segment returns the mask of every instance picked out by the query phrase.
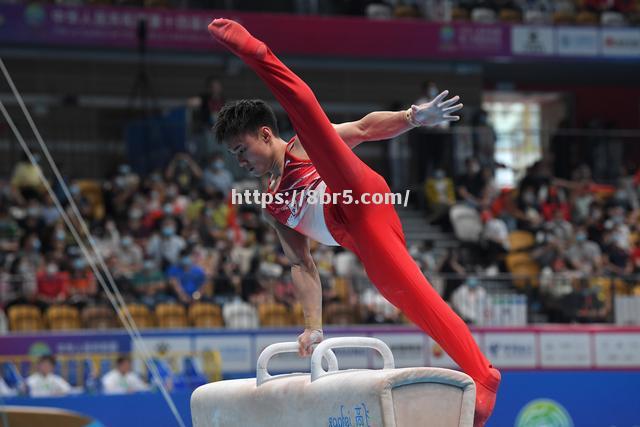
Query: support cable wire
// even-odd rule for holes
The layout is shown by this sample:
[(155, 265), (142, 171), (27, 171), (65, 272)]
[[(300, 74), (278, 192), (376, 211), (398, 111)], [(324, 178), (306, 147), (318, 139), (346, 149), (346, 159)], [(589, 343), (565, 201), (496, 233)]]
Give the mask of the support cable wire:
[(45, 188), (80, 248), (97, 279), (128, 333), (131, 337), (135, 346), (142, 354), (143, 360), (180, 427), (186, 427), (172, 398), (164, 385), (156, 365), (147, 346), (142, 339), (140, 332), (125, 303), (121, 293), (94, 240), (78, 208), (47, 147), (30, 115), (1, 58), (0, 59), (0, 67), (16, 98), (51, 168), (69, 203), (71, 208), (85, 235), (101, 268), (107, 278), (109, 286), (105, 281), (101, 271), (98, 267), (74, 225), (55, 194), (22, 136), (1, 101), (0, 109), (29, 160), (36, 168)]

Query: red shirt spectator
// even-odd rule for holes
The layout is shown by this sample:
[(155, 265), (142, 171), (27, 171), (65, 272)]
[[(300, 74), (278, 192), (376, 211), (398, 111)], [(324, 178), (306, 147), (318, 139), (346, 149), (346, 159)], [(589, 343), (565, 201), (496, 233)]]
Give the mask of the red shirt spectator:
[(58, 271), (58, 266), (53, 263), (47, 264), (46, 271), (41, 271), (36, 275), (37, 282), (38, 296), (46, 300), (54, 300), (64, 298), (68, 295), (69, 278), (67, 273)]
[(571, 216), (571, 209), (570, 205), (566, 201), (562, 201), (558, 196), (558, 189), (552, 186), (549, 190), (549, 197), (543, 202), (541, 207), (543, 216), (546, 221), (551, 221), (554, 217), (554, 212), (560, 210), (563, 214), (563, 219), (570, 222)]

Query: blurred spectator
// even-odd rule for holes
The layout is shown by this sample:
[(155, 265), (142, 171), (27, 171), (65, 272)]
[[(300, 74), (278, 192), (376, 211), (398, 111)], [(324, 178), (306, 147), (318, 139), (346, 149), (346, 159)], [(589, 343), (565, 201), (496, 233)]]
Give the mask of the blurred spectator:
[(445, 280), (445, 285), (442, 297), (445, 301), (448, 301), (455, 290), (462, 282), (461, 278), (467, 273), (461, 262), (458, 248), (453, 248), (448, 250), (446, 255), (440, 260), (436, 268), (436, 271), (442, 274)]
[(549, 172), (545, 164), (541, 159), (531, 165), (527, 170), (524, 177), (523, 177), (518, 186), (520, 194), (524, 194), (524, 189), (530, 190), (535, 198), (529, 201), (538, 202), (541, 188), (548, 187), (551, 181)]
[(455, 203), (455, 193), (453, 181), (446, 175), (444, 169), (438, 168), (431, 177), (426, 180), (424, 188), (427, 205), (430, 212), (428, 221), (437, 223), (447, 219), (450, 207)]
[(377, 323), (381, 324), (386, 323), (399, 323), (401, 314), (401, 312), (384, 298), (375, 287), (369, 286), (360, 294), (359, 299), (360, 303), (364, 310), (364, 318), (367, 323)]
[(18, 243), (22, 232), (18, 224), (9, 212), (9, 206), (2, 204), (0, 207), (0, 252), (14, 252), (18, 250)]
[(472, 121), (473, 128), (472, 133), (473, 149), (474, 157), (477, 158), (481, 168), (487, 168), (492, 171), (496, 168), (497, 165), (495, 159), (495, 146), (497, 139), (496, 133), (488, 121), (488, 115), (486, 111), (480, 108), (475, 114)]
[(551, 235), (554, 239), (555, 238), (564, 248), (573, 237), (573, 226), (565, 217), (566, 212), (562, 210), (557, 210), (552, 212), (552, 217), (549, 221), (545, 223), (544, 227)]
[(481, 325), (489, 322), (492, 310), (490, 299), (485, 289), (480, 284), (477, 278), (470, 277), (452, 293), (451, 302), (453, 308), (465, 322)]
[(486, 255), (489, 260), (497, 260), (502, 255), (508, 252), (510, 248), (509, 237), (509, 232), (506, 223), (502, 219), (493, 217), (490, 211), (488, 209), (481, 214), (484, 222), (483, 240), (487, 248), (487, 253)]
[(633, 268), (628, 240), (624, 240), (625, 233), (618, 231), (619, 224), (614, 225), (608, 224), (605, 228), (605, 233), (603, 239), (603, 248), (606, 271), (613, 275), (620, 276), (630, 274)]
[(93, 273), (84, 258), (75, 258), (72, 263), (71, 271), (69, 275), (68, 294), (67, 302), (82, 307), (91, 302), (92, 302), (97, 292), (96, 281)]
[(140, 269), (142, 265), (143, 257), (142, 249), (138, 246), (130, 235), (124, 235), (120, 240), (120, 246), (118, 250), (119, 261), (123, 271), (132, 273)]
[(67, 273), (63, 271), (60, 271), (58, 266), (55, 262), (49, 261), (46, 265), (37, 275), (37, 298), (39, 302), (46, 306), (57, 303), (61, 303), (67, 298), (69, 290), (69, 277)]
[(572, 193), (570, 202), (572, 207), (571, 218), (577, 223), (582, 223), (587, 221), (592, 210), (591, 208), (595, 198), (592, 192), (590, 191), (588, 183), (581, 183)]
[(206, 78), (204, 91), (199, 95), (188, 100), (188, 106), (194, 109), (195, 114), (193, 118), (194, 129), (198, 131), (210, 131), (212, 127), (216, 122), (218, 113), (225, 103), (225, 99), (222, 84), (220, 80), (213, 76)]
[(46, 397), (63, 396), (71, 393), (71, 385), (61, 377), (53, 373), (55, 365), (55, 360), (53, 356), (49, 355), (45, 355), (40, 357), (37, 363), (36, 372), (31, 375), (25, 380), (31, 397)]
[(582, 226), (576, 229), (574, 243), (568, 248), (566, 256), (572, 267), (587, 276), (591, 276), (595, 274), (600, 274), (602, 266), (602, 256), (601, 251), (597, 243), (588, 240), (586, 229)]
[(418, 99), (415, 102), (416, 105), (419, 105), (430, 102), (432, 100), (439, 94), (439, 90), (435, 82), (431, 81), (424, 81), (421, 86), (421, 88)]
[(556, 217), (556, 212), (561, 212), (563, 218), (568, 221), (571, 219), (571, 210), (563, 191), (554, 186), (548, 187), (548, 195), (541, 205), (542, 214), (545, 220), (549, 221)]
[(198, 181), (202, 178), (203, 174), (202, 170), (189, 154), (185, 153), (177, 153), (168, 165), (165, 173), (167, 180), (178, 185), (180, 192), (184, 194), (188, 193), (191, 188), (197, 187)]
[(218, 241), (218, 247), (221, 252), (221, 257), (217, 271), (215, 271), (212, 277), (216, 304), (223, 304), (232, 299), (237, 295), (242, 286), (242, 279), (238, 265), (230, 257), (228, 243), (227, 241)]
[(102, 377), (102, 389), (105, 394), (126, 394), (150, 390), (150, 388), (136, 373), (132, 371), (132, 366), (131, 359), (127, 356), (120, 356), (116, 361), (116, 367), (114, 368)]
[[(136, 301), (135, 296), (133, 291), (129, 274), (124, 271), (120, 264), (119, 257), (115, 254), (110, 254), (106, 259), (106, 263), (116, 285), (125, 296), (130, 300)], [(106, 299), (106, 295), (98, 292), (97, 300)]]
[(158, 267), (157, 263), (152, 259), (148, 259), (143, 262), (141, 269), (135, 273), (131, 279), (132, 292), (145, 304), (152, 307), (159, 303), (163, 302), (168, 299), (165, 293), (166, 289), (166, 284), (164, 274)]
[(225, 167), (225, 162), (221, 154), (215, 154), (212, 158), (208, 166), (204, 169), (203, 178), (204, 187), (209, 187), (220, 192), (224, 195), (225, 199), (229, 194), (233, 185), (233, 175)]
[(589, 282), (587, 278), (574, 280), (574, 288), (572, 292), (563, 298), (562, 302), (564, 311), (568, 315), (570, 320), (585, 323), (601, 322), (606, 321), (607, 311), (606, 305), (600, 300), (597, 289), (589, 286)]
[(0, 376), (0, 397), (12, 397), (17, 395), (17, 391), (9, 387), (6, 383), (4, 379)]
[(457, 189), (459, 197), (468, 204), (474, 207), (480, 207), (482, 204), (482, 200), (485, 183), (482, 173), (481, 167), (477, 159), (473, 158), (468, 158), (466, 161), (466, 169), (465, 174), (458, 178)]
[(259, 321), (256, 308), (252, 305), (242, 300), (239, 295), (234, 298), (234, 299), (224, 304), (222, 310), (222, 314), (225, 326), (229, 328), (243, 329), (244, 328), (259, 328)]
[(540, 206), (537, 194), (534, 185), (523, 186), (521, 185), (516, 204), (512, 206), (512, 213), (517, 222), (517, 228), (534, 232), (541, 226), (544, 221), (540, 212)]
[(147, 247), (147, 254), (154, 259), (162, 266), (166, 266), (178, 263), (180, 253), (186, 248), (186, 242), (182, 237), (176, 234), (176, 224), (174, 218), (165, 218), (162, 222), (159, 234), (155, 232), (149, 240)]
[[(26, 200), (36, 199), (43, 193), (44, 189), (43, 185), (40, 179), (39, 166), (36, 164), (32, 164), (26, 154), (23, 154), (21, 160), (16, 164), (11, 177), (11, 185), (16, 192), (16, 196), (20, 196)], [(40, 159), (38, 155), (34, 155), (36, 162)]]
[[(3, 309), (0, 308), (0, 335), (4, 335), (8, 333), (9, 329), (8, 320), (5, 313)], [(3, 274), (0, 269), (0, 307), (4, 306), (5, 298), (7, 294), (5, 293), (3, 280), (2, 276)], [(2, 378), (0, 375), (0, 379)]]
[(206, 277), (204, 272), (200, 267), (193, 264), (191, 252), (187, 250), (181, 254), (179, 263), (172, 264), (168, 269), (166, 274), (169, 284), (181, 303), (188, 304), (195, 300), (201, 299), (202, 293), (202, 288), (206, 282)]
[(45, 230), (46, 225), (42, 217), (41, 204), (35, 199), (31, 199), (28, 203), (24, 212), (19, 221), (20, 227), (27, 233), (34, 233), (41, 237)]
[(192, 111), (192, 137), (193, 141), (196, 146), (193, 152), (197, 153), (199, 157), (204, 157), (210, 155), (215, 149), (215, 143), (213, 134), (211, 130), (217, 119), (218, 113), (226, 102), (222, 82), (214, 76), (211, 76), (206, 79), (204, 89), (202, 93), (187, 100), (187, 105)]

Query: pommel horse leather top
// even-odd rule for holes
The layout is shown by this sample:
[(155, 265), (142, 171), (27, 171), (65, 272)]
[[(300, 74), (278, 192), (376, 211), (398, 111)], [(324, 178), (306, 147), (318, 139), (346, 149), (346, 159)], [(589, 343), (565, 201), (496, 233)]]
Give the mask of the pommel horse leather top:
[[(330, 338), (317, 345), (311, 357), (311, 373), (292, 373), (271, 376), (268, 371), (269, 360), (278, 353), (297, 352), (298, 343), (278, 343), (266, 347), (257, 360), (257, 378), (221, 381), (199, 387), (192, 395), (191, 406), (194, 427), (219, 427), (236, 426), (241, 427), (276, 426), (335, 427), (471, 427), (473, 423), (476, 387), (472, 379), (462, 372), (441, 368), (417, 367), (396, 369), (392, 352), (384, 342), (375, 338), (357, 337)], [(362, 347), (376, 349), (383, 357), (384, 369), (356, 369), (340, 370), (333, 348)], [(327, 362), (328, 371), (321, 366), (324, 358)]]

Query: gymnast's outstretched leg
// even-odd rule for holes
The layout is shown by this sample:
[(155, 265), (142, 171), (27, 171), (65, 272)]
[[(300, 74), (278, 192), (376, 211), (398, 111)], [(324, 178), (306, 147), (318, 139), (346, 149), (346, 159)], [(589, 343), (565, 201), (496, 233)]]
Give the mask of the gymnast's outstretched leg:
[(419, 327), (436, 341), (476, 383), (476, 401), (475, 426), (482, 426), (493, 410), (496, 395), (500, 380), (500, 373), (494, 369), (479, 348), (465, 323), (453, 311), (428, 282), (407, 250), (401, 224), (393, 207), (389, 205), (369, 206), (371, 214), (358, 223), (350, 224), (350, 233), (356, 245), (357, 252), (369, 277), (386, 299), (401, 310)]
[(308, 85), (282, 63), (263, 42), (253, 37), (246, 29), (236, 22), (224, 19), (216, 19), (209, 26), (209, 30), (215, 38), (237, 55), (258, 74), (266, 84), (287, 113), (302, 145), (322, 178), (333, 192), (340, 192), (345, 189), (352, 190), (354, 197), (367, 191), (364, 187), (365, 176), (376, 174), (358, 158), (336, 132)]

